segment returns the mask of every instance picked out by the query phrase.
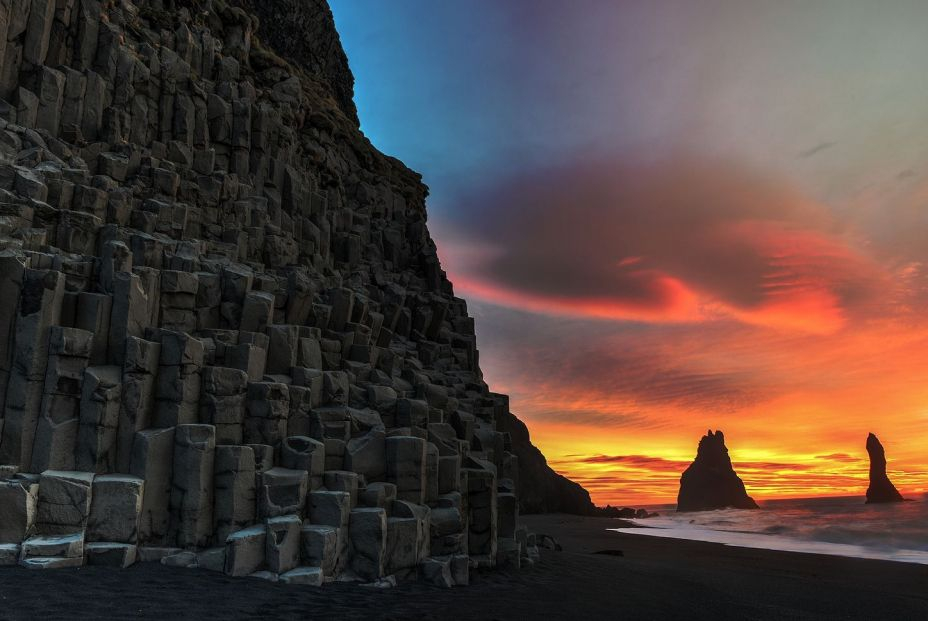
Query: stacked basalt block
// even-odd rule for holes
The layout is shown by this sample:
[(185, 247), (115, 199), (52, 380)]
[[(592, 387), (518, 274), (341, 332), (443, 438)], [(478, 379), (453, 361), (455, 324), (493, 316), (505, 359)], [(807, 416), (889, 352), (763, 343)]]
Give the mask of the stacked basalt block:
[[(440, 585), (466, 584), (471, 567), (521, 564), (534, 558), (533, 540), (517, 523), (516, 458), (494, 421), (509, 412), (507, 397), (489, 392), (481, 377), (472, 320), (442, 271), (426, 226), (425, 189), (417, 175), (373, 149), (333, 98), (325, 76), (288, 62), (255, 37), (256, 19), (233, 3), (213, 1), (0, 0), (0, 460), (0, 563), (45, 568), (100, 564), (122, 567), (147, 560), (314, 586), (335, 579), (387, 584), (418, 576)], [(326, 7), (314, 1), (309, 18), (331, 23)]]

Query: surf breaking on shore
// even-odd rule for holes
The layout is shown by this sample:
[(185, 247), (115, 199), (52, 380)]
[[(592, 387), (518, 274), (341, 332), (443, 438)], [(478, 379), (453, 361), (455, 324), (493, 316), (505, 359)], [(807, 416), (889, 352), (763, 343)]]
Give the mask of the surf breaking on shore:
[(608, 529), (628, 534), (718, 543), (730, 546), (884, 560), (928, 565), (928, 502), (918, 501), (893, 506), (863, 505), (858, 497), (841, 497), (766, 501), (763, 505), (764, 511), (748, 511), (732, 509), (682, 514), (669, 513), (666, 506), (649, 508), (661, 512), (661, 517), (633, 521), (638, 527)]

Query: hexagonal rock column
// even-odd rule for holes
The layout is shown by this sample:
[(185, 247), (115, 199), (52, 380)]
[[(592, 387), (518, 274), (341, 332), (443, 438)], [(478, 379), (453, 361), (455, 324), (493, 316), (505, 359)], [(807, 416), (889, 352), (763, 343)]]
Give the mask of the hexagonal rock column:
[(337, 528), (343, 528), (348, 527), (351, 501), (350, 496), (347, 492), (321, 490), (310, 492), (309, 498), (308, 515), (311, 523), (315, 525), (325, 525)]
[(224, 574), (232, 576), (245, 576), (260, 570), (264, 566), (266, 549), (267, 527), (263, 524), (250, 527), (230, 534), (225, 541), (225, 557)]
[(230, 533), (243, 529), (254, 522), (256, 510), (256, 496), (255, 457), (253, 447), (241, 446), (217, 445), (215, 454), (214, 513), (216, 542), (223, 542)]
[(411, 518), (416, 520), (417, 526), (416, 536), (417, 546), (416, 556), (419, 561), (431, 555), (429, 529), (430, 529), (431, 511), (430, 507), (426, 506), (399, 500), (395, 500), (390, 503), (392, 517), (397, 518)]
[(496, 477), (492, 471), (485, 469), (468, 469), (468, 503), (469, 515), (468, 552), (473, 555), (486, 555), (494, 560), (496, 556), (497, 536), (497, 508)]
[(161, 352), (157, 380), (156, 402), (153, 421), (156, 427), (168, 427), (176, 425), (193, 424), (199, 420), (199, 402), (201, 383), (200, 371), (203, 365), (204, 349), (201, 341), (187, 334), (165, 330), (157, 331), (161, 338)]
[(324, 443), (305, 436), (289, 436), (282, 442), (280, 450), (280, 462), (282, 467), (294, 470), (305, 470), (309, 476), (309, 490), (315, 490), (322, 486), (325, 463), (325, 447)]
[(344, 461), (344, 468), (364, 476), (369, 480), (378, 480), (385, 477), (385, 447), (386, 435), (383, 429), (374, 429), (364, 434), (350, 439), (346, 446)]
[(435, 508), (430, 513), (430, 544), (432, 554), (439, 555), (455, 554), (465, 552), (463, 548), (465, 539), (463, 531), (464, 527), (463, 517), (459, 509), (455, 507)]
[(42, 473), (39, 486), (38, 509), (36, 523), (36, 532), (44, 535), (69, 534), (83, 531), (86, 527), (91, 505), (93, 473), (81, 472), (48, 470)]
[(0, 544), (19, 544), (33, 533), (37, 513), (38, 493), (39, 487), (38, 483), (31, 480), (14, 478), (10, 480), (0, 481)]
[(396, 485), (398, 499), (405, 500), (421, 505), (425, 499), (426, 463), (426, 441), (420, 438), (409, 436), (392, 436), (385, 439), (386, 466), (386, 477), (387, 481)]
[(384, 561), (386, 546), (387, 523), (385, 510), (377, 508), (359, 508), (350, 512), (349, 523), (349, 549), (350, 567), (359, 576), (367, 580), (374, 580), (384, 575)]
[(290, 407), (288, 390), (286, 384), (275, 382), (250, 382), (247, 389), (246, 414), (244, 426), (244, 434), (245, 442), (251, 444), (263, 444), (276, 445), (285, 438), (287, 429), (287, 419)]
[(20, 307), (15, 326), (15, 346), (11, 371), (7, 385), (3, 427), (0, 439), (0, 463), (28, 467), (32, 462), (33, 443), (41, 407), (48, 356), (49, 334), (51, 326), (60, 322), (61, 309), (65, 283), (65, 276), (59, 271), (26, 269), (24, 273)]
[(80, 408), (76, 458), (76, 466), (82, 470), (100, 473), (116, 471), (117, 448), (117, 435), (119, 420), (121, 388), (121, 369), (116, 366), (87, 367), (84, 373)]
[(265, 560), (269, 571), (279, 574), (285, 573), (297, 567), (300, 560), (300, 543), (302, 522), (299, 516), (291, 515), (271, 518), (266, 521), (267, 530)]
[(302, 515), (304, 510), (308, 486), (308, 473), (304, 470), (294, 470), (278, 467), (267, 470), (260, 475), (260, 483), (258, 487), (258, 518), (268, 518), (291, 514)]
[(23, 542), (20, 565), (28, 568), (39, 569), (44, 569), (83, 566), (85, 545), (83, 532), (60, 535), (36, 535)]
[(145, 488), (142, 502), (139, 525), (139, 542), (156, 545), (167, 544), (170, 527), (170, 507), (174, 460), (174, 445), (175, 427), (163, 429), (150, 429), (136, 433), (131, 457), (130, 472), (145, 481)]
[(87, 541), (134, 544), (138, 541), (138, 528), (145, 483), (143, 479), (128, 475), (111, 474), (95, 476), (92, 486), (92, 500), (86, 535)]
[(116, 450), (116, 469), (120, 472), (130, 472), (134, 454), (134, 445), (137, 433), (147, 429), (150, 425), (153, 414), (155, 389), (161, 349), (161, 344), (131, 336), (125, 339), (125, 348)]
[(201, 374), (200, 421), (204, 423), (216, 426), (216, 443), (232, 445), (242, 444), (248, 374), (241, 370), (224, 367), (204, 367)]
[(32, 454), (30, 472), (41, 472), (48, 469), (69, 470), (74, 469), (79, 422), (79, 408), (83, 375), (90, 358), (93, 333), (84, 330), (52, 326), (49, 333), (49, 353), (40, 418), (37, 425)]
[(331, 491), (340, 491), (348, 493), (350, 498), (350, 504), (351, 510), (355, 508), (358, 502), (358, 487), (359, 483), (357, 474), (353, 472), (336, 470), (329, 470), (324, 473), (323, 480), (325, 489)]
[(420, 530), (419, 520), (415, 518), (404, 518), (390, 517), (387, 521), (387, 532), (385, 556), (385, 574), (390, 575), (397, 575), (405, 578), (405, 574), (414, 574), (418, 561)]
[(170, 500), (171, 518), (171, 535), (176, 538), (177, 545), (181, 547), (204, 547), (209, 544), (213, 529), (213, 488), (215, 441), (215, 428), (210, 425), (192, 425), (178, 425), (175, 430), (173, 465), (173, 482)]
[(348, 564), (348, 530), (351, 499), (349, 493), (336, 491), (319, 490), (309, 493), (307, 512), (311, 524), (328, 526), (336, 529), (336, 562), (335, 573), (340, 571)]
[(311, 567), (319, 567), (325, 576), (332, 576), (336, 568), (338, 545), (338, 529), (332, 526), (312, 524), (306, 519), (301, 530), (301, 557), (304, 564)]

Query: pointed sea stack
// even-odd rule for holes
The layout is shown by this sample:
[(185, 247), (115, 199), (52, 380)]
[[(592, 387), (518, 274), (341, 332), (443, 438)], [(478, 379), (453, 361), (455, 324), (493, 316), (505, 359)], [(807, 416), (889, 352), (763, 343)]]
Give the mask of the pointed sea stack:
[(678, 497), (677, 512), (713, 510), (726, 508), (757, 509), (757, 504), (746, 492), (745, 486), (733, 469), (722, 431), (708, 431), (699, 444), (696, 459), (683, 473)]
[(866, 446), (870, 461), (869, 477), (870, 481), (866, 494), (866, 504), (901, 502), (905, 500), (890, 480), (886, 472), (886, 461), (884, 449), (877, 436), (870, 432), (867, 438)]

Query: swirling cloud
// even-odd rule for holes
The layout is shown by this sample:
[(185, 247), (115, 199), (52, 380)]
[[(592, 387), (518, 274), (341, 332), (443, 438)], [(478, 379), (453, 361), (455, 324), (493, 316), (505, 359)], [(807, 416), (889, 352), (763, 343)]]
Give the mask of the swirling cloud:
[[(515, 175), (468, 197), (457, 212), (467, 217), (453, 223), (454, 233), (448, 237), (450, 265), (457, 291), (502, 305), (555, 314), (644, 322), (689, 322), (732, 319), (749, 324), (826, 334), (840, 329), (854, 314), (875, 312), (889, 276), (856, 238), (841, 229), (826, 209), (749, 170), (703, 158), (677, 156), (643, 163), (617, 158), (577, 159), (553, 168)], [(459, 249), (474, 243), (469, 252)]]

